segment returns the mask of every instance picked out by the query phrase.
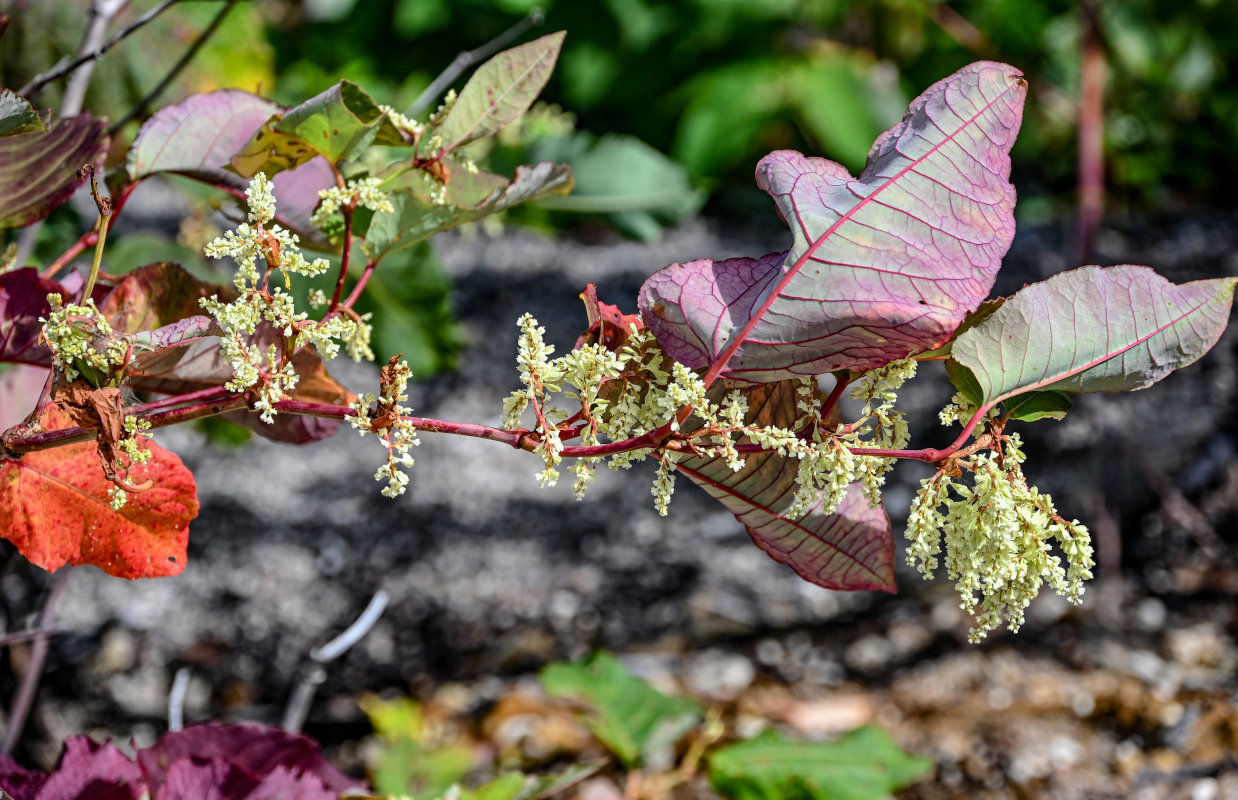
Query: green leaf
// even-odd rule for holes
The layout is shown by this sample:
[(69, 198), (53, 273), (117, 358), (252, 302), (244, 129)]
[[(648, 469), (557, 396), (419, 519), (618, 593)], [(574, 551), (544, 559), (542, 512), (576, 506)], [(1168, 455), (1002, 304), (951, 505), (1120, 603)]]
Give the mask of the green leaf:
[(452, 785), (466, 777), (475, 767), (475, 758), (469, 749), (461, 745), (430, 749), (423, 745), (423, 717), (420, 705), (406, 696), (385, 700), (368, 694), (360, 704), (383, 743), (370, 766), (375, 790), (387, 795), (411, 794), (419, 798), (438, 798)]
[(1042, 391), (1018, 395), (1004, 402), (1003, 407), (1012, 419), (1024, 421), (1033, 421), (1044, 418), (1060, 420), (1069, 412), (1073, 404), (1068, 394), (1058, 391)]
[(480, 786), (476, 789), (462, 793), (462, 799), (467, 800), (515, 800), (521, 791), (526, 781), (525, 777), (517, 773), (510, 773), (498, 777)]
[(561, 773), (552, 775), (538, 776), (526, 783), (520, 791), (515, 794), (512, 800), (543, 800), (572, 787), (601, 770), (606, 765), (604, 761), (571, 765)]
[(600, 215), (628, 235), (647, 241), (656, 238), (663, 228), (697, 212), (705, 200), (705, 191), (694, 188), (685, 170), (660, 152), (635, 137), (623, 135), (605, 135), (599, 138), (582, 132), (567, 138), (548, 138), (536, 142), (529, 150), (532, 159), (570, 163), (576, 186), (570, 195), (544, 198), (538, 201), (538, 206), (549, 210)]
[(956, 338), (952, 350), (951, 379), (978, 404), (988, 406), (1029, 391), (1054, 390), (1067, 393), (1131, 391), (1149, 386), (1179, 368), (1194, 362), (1214, 345), (1227, 325), (1238, 278), (1207, 279), (1177, 286), (1147, 267), (1123, 266), (1105, 268), (1088, 265), (1023, 288), (986, 319)]
[(933, 765), (932, 759), (910, 756), (879, 729), (869, 726), (854, 731), (832, 742), (823, 743), (788, 740), (771, 730), (753, 739), (716, 750), (708, 758), (711, 781), (720, 794), (735, 800), (880, 800), (928, 773)]
[(494, 133), (523, 115), (544, 87), (553, 69), (566, 33), (559, 31), (495, 55), (473, 74), (446, 115), (430, 133), (441, 137), (446, 152)]
[(635, 768), (644, 761), (657, 760), (700, 721), (703, 709), (692, 700), (664, 695), (642, 681), (631, 676), (615, 657), (599, 653), (584, 663), (548, 665), (539, 676), (544, 689), (552, 696), (578, 698), (592, 707), (594, 713), (587, 721), (595, 735), (629, 768)]
[(282, 171), (295, 168), (320, 154), (333, 164), (358, 156), (372, 144), (401, 145), (407, 144), (394, 126), (367, 92), (355, 83), (345, 80), (281, 114), (273, 114), (231, 158), (231, 167), (242, 176), (248, 178), (259, 172), (272, 176)]
[(39, 133), (46, 132), (50, 116), (50, 111), (36, 112), (27, 100), (9, 89), (2, 89), (0, 93), (0, 137), (31, 133)]
[(964, 332), (985, 319), (995, 311), (1005, 302), (1005, 298), (996, 298), (982, 301), (976, 311), (969, 314), (955, 331), (954, 336), (951, 341), (938, 348), (920, 353), (915, 356), (918, 360), (940, 358), (949, 356), (955, 340)]
[(511, 181), (488, 173), (472, 176), (461, 167), (454, 169), (447, 185), (446, 204), (437, 205), (429, 201), (432, 178), (420, 170), (409, 170), (385, 187), (395, 208), (394, 212), (381, 212), (374, 215), (366, 232), (362, 247), (367, 256), (376, 260), (414, 245), (438, 233), (501, 211), (509, 207), (552, 193), (564, 193), (572, 189), (572, 173), (566, 166), (544, 162), (518, 167)]

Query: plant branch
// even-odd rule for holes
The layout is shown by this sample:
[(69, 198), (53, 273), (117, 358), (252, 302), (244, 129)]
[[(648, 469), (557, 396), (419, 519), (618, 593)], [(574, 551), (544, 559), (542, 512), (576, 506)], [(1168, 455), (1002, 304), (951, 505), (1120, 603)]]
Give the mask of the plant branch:
[(860, 447), (854, 447), (848, 448), (852, 454), (866, 456), (892, 458), (923, 461), (927, 463), (935, 463), (958, 453), (970, 438), (976, 427), (994, 404), (980, 407), (970, 419), (957, 439), (944, 449), (929, 448), (920, 450), (900, 450)]
[(530, 29), (543, 23), (545, 14), (541, 8), (534, 8), (521, 20), (494, 39), (478, 48), (458, 54), (443, 72), (434, 79), (431, 83), (413, 102), (404, 113), (407, 117), (414, 117), (423, 111), (453, 83), (463, 72), (474, 64), (496, 53)]
[(358, 300), (374, 271), (377, 265), (377, 261), (371, 258), (365, 266), (361, 275), (347, 298), (342, 305), (346, 308), (351, 309)]
[[(48, 637), (42, 637), (34, 640), (21, 682), (9, 711), (8, 723), (0, 750), (5, 753), (11, 753), (18, 743), (33, 704), (50, 644)], [(62, 568), (54, 577), (51, 589), (40, 613), (38, 629), (46, 629), (51, 627), (60, 600), (67, 586), (71, 568)]]
[(97, 243), (99, 234), (94, 228), (84, 233), (81, 237), (50, 265), (40, 273), (41, 277), (48, 279), (52, 278), (71, 261), (87, 248), (93, 246)]
[(333, 295), (327, 313), (335, 312), (339, 307), (340, 299), (347, 277), (350, 259), (350, 253), (352, 245), (352, 231), (353, 209), (346, 205), (342, 209), (344, 221), (344, 231), (339, 274)]
[(161, 95), (211, 37), (215, 34), (234, 5), (242, 0), (223, 0), (221, 8), (210, 22), (189, 46), (156, 86), (119, 120), (113, 124), (109, 130), (109, 135), (113, 135), (130, 121), (145, 114), (151, 103)]
[[(163, 2), (135, 20), (104, 43), (84, 50), (79, 56), (70, 62), (58, 65), (47, 72), (37, 76), (16, 92), (28, 98), (47, 84), (73, 72), (83, 65), (100, 59), (106, 52), (155, 18), (180, 0), (165, 0)], [(70, 116), (62, 108), (62, 116)], [(127, 4), (128, 0), (123, 0), (121, 6)]]

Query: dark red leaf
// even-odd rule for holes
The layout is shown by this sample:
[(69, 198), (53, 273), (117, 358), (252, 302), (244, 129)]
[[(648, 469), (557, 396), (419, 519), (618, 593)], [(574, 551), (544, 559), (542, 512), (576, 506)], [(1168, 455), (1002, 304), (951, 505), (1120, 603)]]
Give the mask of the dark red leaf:
[(50, 351), (38, 342), (42, 327), (39, 317), (46, 318), (50, 312), (50, 306), (47, 300), (48, 293), (60, 293), (68, 303), (69, 294), (64, 286), (57, 282), (40, 277), (36, 269), (28, 267), (0, 274), (0, 361), (50, 366), (51, 360)]
[(0, 228), (24, 226), (44, 217), (69, 199), (82, 181), (78, 177), (78, 169), (87, 164), (99, 164), (106, 152), (109, 141), (106, 122), (86, 114), (55, 121), (48, 131), (0, 137), (0, 197), (4, 198), (0, 211)]

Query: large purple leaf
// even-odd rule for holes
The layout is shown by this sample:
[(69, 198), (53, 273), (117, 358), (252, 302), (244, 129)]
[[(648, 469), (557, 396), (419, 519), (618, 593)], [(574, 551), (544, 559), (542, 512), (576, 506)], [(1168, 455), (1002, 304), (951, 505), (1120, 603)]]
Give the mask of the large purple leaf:
[(673, 358), (693, 368), (710, 366), (723, 376), (758, 382), (844, 369), (863, 371), (943, 344), (988, 293), (1014, 234), (1014, 189), (1009, 183), (1009, 152), (1021, 123), (1026, 84), (1018, 70), (1003, 64), (978, 62), (933, 85), (910, 105), (903, 121), (876, 140), (860, 178), (852, 178), (840, 164), (779, 150), (765, 157), (757, 167), (757, 184), (771, 195), (793, 234), (792, 248), (783, 256), (674, 264), (654, 274), (641, 289), (640, 306), (643, 319)]
[(444, 118), (432, 132), (442, 138), (446, 151), (492, 134), (523, 115), (540, 93), (552, 72), (566, 33), (560, 31), (497, 54), (475, 71)]
[[(288, 776), (313, 776), (318, 784), (339, 793), (360, 787), (360, 783), (341, 773), (324, 759), (317, 745), (308, 738), (276, 729), (251, 724), (229, 725), (207, 723), (164, 735), (154, 746), (138, 751), (137, 758), (155, 799), (163, 798), (162, 789), (172, 777), (170, 768), (185, 760), (201, 763), (212, 762), (250, 778), (255, 785), (274, 775), (280, 785), (285, 784)], [(229, 795), (239, 798), (244, 795)]]
[[(129, 152), (127, 168), (130, 179), (135, 180), (161, 172), (182, 174), (203, 182), (236, 190), (243, 189), (249, 181), (227, 168), (233, 157), (269, 119), (284, 112), (283, 106), (241, 90), (226, 89), (192, 96), (180, 103), (160, 110), (143, 125)], [(277, 221), (300, 234), (305, 241), (318, 247), (325, 247), (325, 240), (309, 220), (318, 199), (318, 191), (334, 185), (333, 172), (324, 158), (317, 157), (273, 177), (273, 189), (277, 204)]]
[(51, 310), (46, 295), (59, 292), (68, 302), (69, 296), (66, 290), (60, 283), (40, 277), (36, 268), (28, 267), (0, 274), (0, 362), (13, 362), (47, 366), (51, 363), (50, 351), (38, 342), (42, 327), (39, 317), (47, 318)]
[(1202, 280), (1177, 286), (1145, 266), (1096, 267), (1090, 266), (1066, 272), (1018, 291), (988, 317), (961, 334), (952, 346), (951, 377), (979, 405), (988, 406), (1028, 392), (1114, 392), (1146, 388), (1176, 369), (1196, 361), (1214, 345), (1227, 326), (1238, 278)]
[[(28, 796), (40, 800), (80, 800), (85, 797), (94, 800), (136, 800), (143, 795), (144, 785), (141, 772), (137, 765), (110, 743), (99, 744), (83, 735), (66, 740), (64, 753), (57, 770), (50, 775), (35, 794)], [(16, 795), (14, 800), (26, 800)]]
[(0, 228), (24, 226), (44, 217), (68, 200), (80, 184), (77, 171), (86, 164), (99, 164), (107, 150), (109, 140), (106, 122), (84, 114), (55, 121), (47, 131), (0, 137), (0, 213)]
[[(841, 590), (882, 590), (895, 593), (893, 540), (890, 521), (883, 508), (871, 508), (857, 485), (852, 487), (833, 515), (821, 513), (819, 505), (798, 519), (787, 518), (784, 513), (792, 504), (796, 490), (796, 462), (775, 452), (760, 452), (747, 455), (745, 468), (735, 473), (722, 458), (690, 458), (677, 463), (677, 469), (729, 509), (746, 527), (754, 542), (774, 559), (788, 565), (805, 580), (827, 588)], [(747, 389), (750, 424), (788, 426), (796, 415), (796, 381), (782, 381)]]

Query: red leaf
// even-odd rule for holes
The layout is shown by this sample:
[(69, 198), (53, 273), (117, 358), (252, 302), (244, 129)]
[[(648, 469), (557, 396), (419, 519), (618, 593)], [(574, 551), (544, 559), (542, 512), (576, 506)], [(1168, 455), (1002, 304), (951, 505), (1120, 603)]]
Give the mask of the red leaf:
[[(67, 564), (96, 566), (113, 576), (127, 578), (158, 577), (179, 574), (185, 567), (189, 522), (197, 516), (199, 506), (192, 474), (173, 453), (152, 442), (146, 443), (153, 455), (149, 464), (134, 471), (152, 479), (155, 485), (149, 491), (129, 495), (128, 502), (119, 512), (111, 508), (108, 492), (112, 485), (103, 475), (94, 441), (29, 453), (19, 460), (0, 460), (0, 535), (14, 543), (22, 554), (33, 563), (51, 572)], [(41, 421), (49, 431), (69, 426), (66, 416), (51, 405)]]
[[(176, 792), (195, 772), (201, 777), (230, 774), (230, 783), (249, 783), (249, 790), (271, 778), (276, 785), (286, 785), (291, 777), (299, 778), (296, 785), (305, 790), (316, 789), (318, 793), (308, 792), (289, 796), (310, 798), (333, 797), (347, 789), (356, 788), (359, 782), (349, 778), (331, 765), (323, 758), (316, 743), (306, 737), (253, 724), (228, 725), (209, 723), (166, 734), (154, 746), (138, 751), (137, 757), (155, 800), (196, 796)], [(214, 773), (191, 769), (185, 764), (191, 760), (200, 764), (210, 763)], [(241, 797), (249, 795), (220, 793), (224, 798)], [(262, 797), (274, 796), (267, 792)]]
[(81, 800), (136, 800), (143, 795), (145, 787), (141, 772), (137, 765), (110, 743), (99, 744), (83, 735), (66, 740), (64, 753), (59, 766), (35, 792), (14, 796), (14, 800)]
[[(805, 580), (833, 590), (880, 590), (895, 593), (893, 540), (890, 521), (883, 508), (871, 508), (855, 484), (833, 514), (822, 514), (819, 505), (795, 520), (783, 514), (793, 504), (797, 469), (793, 459), (773, 451), (748, 454), (743, 470), (733, 472), (722, 457), (694, 457), (678, 462), (677, 469), (729, 509), (743, 523), (756, 544), (774, 559), (789, 566)], [(796, 415), (795, 381), (784, 381), (743, 389), (748, 398), (750, 424), (788, 426)]]

